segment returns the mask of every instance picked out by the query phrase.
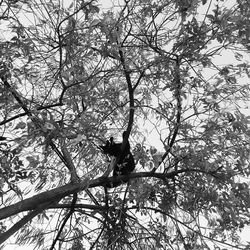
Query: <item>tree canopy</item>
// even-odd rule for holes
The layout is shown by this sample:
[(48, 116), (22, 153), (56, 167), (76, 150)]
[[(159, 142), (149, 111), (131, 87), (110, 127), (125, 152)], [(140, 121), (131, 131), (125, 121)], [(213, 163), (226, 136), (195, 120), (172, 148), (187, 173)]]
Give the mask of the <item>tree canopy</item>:
[[(249, 104), (250, 50), (250, 2), (246, 0), (158, 0), (90, 1), (78, 0), (0, 0), (0, 164), (0, 243), (3, 249), (9, 244), (30, 245), (37, 249), (195, 249), (250, 249), (250, 244), (240, 235), (250, 224), (250, 195), (249, 190), (250, 160), (250, 117), (247, 113)], [(115, 188), (106, 189), (106, 184), (112, 179), (109, 168), (112, 164), (112, 159), (104, 154), (100, 148), (111, 136), (115, 142), (122, 142), (122, 149), (128, 142), (136, 164), (135, 171), (127, 176), (117, 176), (117, 180), (130, 180)], [(127, 136), (122, 139), (123, 131)]]

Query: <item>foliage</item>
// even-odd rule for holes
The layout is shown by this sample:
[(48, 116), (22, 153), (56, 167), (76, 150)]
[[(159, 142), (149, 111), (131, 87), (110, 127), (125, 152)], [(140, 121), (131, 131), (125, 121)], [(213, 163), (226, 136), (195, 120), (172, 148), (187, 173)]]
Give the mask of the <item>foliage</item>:
[[(1, 205), (0, 244), (31, 244), (41, 249), (249, 249), (249, 245), (239, 234), (250, 224), (249, 161), (250, 156), (249, 137), (249, 117), (246, 112), (249, 98), (249, 58), (247, 54), (250, 49), (250, 5), (249, 1), (181, 0), (168, 1), (158, 0), (153, 1), (137, 0), (116, 1), (107, 7), (103, 1), (2, 0), (0, 4), (0, 27), (2, 31), (0, 41), (0, 150), (1, 160), (0, 171)], [(106, 189), (104, 184), (111, 180), (107, 178), (108, 159), (102, 154), (100, 147), (111, 136), (121, 142), (123, 131), (127, 131), (123, 146), (129, 140), (136, 163), (136, 173), (129, 174), (130, 182), (113, 189)]]

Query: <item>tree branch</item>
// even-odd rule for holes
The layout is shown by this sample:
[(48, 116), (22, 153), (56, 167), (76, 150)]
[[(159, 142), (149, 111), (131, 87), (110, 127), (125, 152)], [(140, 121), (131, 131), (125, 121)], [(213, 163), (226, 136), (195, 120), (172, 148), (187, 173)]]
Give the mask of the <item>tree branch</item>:
[(30, 210), (37, 209), (39, 204), (47, 203), (49, 201), (59, 200), (69, 195), (86, 189), (95, 187), (100, 186), (105, 186), (105, 184), (110, 182), (128, 180), (126, 179), (144, 178), (151, 177), (160, 179), (164, 181), (167, 179), (171, 179), (175, 176), (179, 174), (190, 172), (194, 172), (205, 173), (205, 172), (199, 169), (182, 169), (184, 170), (173, 171), (169, 173), (158, 173), (146, 172), (132, 173), (128, 175), (113, 177), (103, 178), (105, 177), (100, 177), (93, 180), (89, 181), (84, 180), (78, 183), (70, 183), (65, 185), (36, 195), (30, 198), (28, 198), (7, 207), (0, 209), (0, 220), (24, 211)]
[[(30, 118), (37, 128), (38, 127), (43, 133), (44, 131), (44, 136), (46, 136), (46, 134), (39, 119), (35, 116), (32, 113), (21, 99), (15, 89), (13, 89), (7, 80), (5, 75), (1, 75), (0, 77), (4, 84), (4, 85), (10, 92), (16, 100), (21, 107)], [(54, 151), (62, 161), (69, 170), (70, 172), (71, 170), (70, 166), (64, 156), (60, 151), (52, 140), (51, 138), (49, 141), (49, 144)]]
[(124, 138), (123, 137), (123, 142), (122, 149), (124, 149), (128, 140), (128, 138), (132, 128), (134, 119), (134, 108), (135, 110), (134, 103), (134, 92), (130, 75), (130, 72), (127, 67), (122, 49), (119, 49), (119, 53), (121, 62), (125, 76), (128, 88), (129, 98), (129, 109), (130, 107), (129, 114), (129, 119), (126, 131), (126, 134)]
[(34, 217), (43, 211), (46, 207), (50, 206), (51, 203), (55, 203), (55, 201), (52, 202), (46, 203), (45, 203), (41, 205), (37, 208), (35, 210), (31, 211), (19, 221), (13, 225), (10, 229), (5, 232), (1, 234), (0, 235), (0, 244), (1, 244), (15, 233), (20, 229), (26, 224), (31, 221)]
[(152, 172), (155, 172), (159, 165), (164, 161), (171, 150), (175, 142), (177, 135), (179, 131), (180, 124), (181, 118), (182, 105), (181, 100), (181, 90), (182, 86), (180, 76), (180, 61), (178, 57), (177, 56), (176, 62), (174, 74), (175, 73), (174, 81), (175, 79), (174, 83), (176, 86), (175, 92), (174, 95), (176, 99), (177, 104), (175, 105), (177, 106), (176, 121), (175, 126), (172, 137), (169, 134), (168, 147), (165, 153), (164, 153), (160, 162), (158, 166), (155, 166), (152, 170)]
[[(0, 126), (5, 124), (18, 118), (28, 115), (30, 115), (25, 112), (24, 112), (7, 119), (0, 122)], [(64, 103), (60, 102), (58, 103), (57, 103), (49, 105), (39, 107), (35, 110), (39, 110), (37, 111), (47, 109), (59, 106), (63, 106), (63, 104)]]
[(53, 250), (55, 245), (61, 234), (63, 229), (71, 215), (74, 213), (76, 201), (77, 201), (77, 193), (75, 193), (74, 192), (72, 201), (71, 205), (70, 210), (67, 215), (66, 215), (62, 224), (59, 230), (55, 239), (54, 239), (50, 248), (50, 250)]

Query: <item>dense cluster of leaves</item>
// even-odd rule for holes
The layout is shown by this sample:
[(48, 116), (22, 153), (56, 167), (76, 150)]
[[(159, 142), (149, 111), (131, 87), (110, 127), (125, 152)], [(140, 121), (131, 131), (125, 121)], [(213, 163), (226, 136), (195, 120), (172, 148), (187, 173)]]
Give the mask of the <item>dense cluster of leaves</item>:
[[(226, 249), (232, 248), (249, 249), (249, 245), (239, 235), (250, 223), (249, 210), (250, 206), (249, 177), (250, 140), (249, 117), (246, 113), (249, 97), (249, 87), (250, 67), (248, 53), (250, 49), (250, 1), (180, 0), (136, 0), (110, 1), (50, 0), (1, 0), (0, 5), (0, 102), (0, 193), (1, 199), (0, 220), (0, 244), (31, 244), (39, 249)], [(99, 148), (112, 135), (117, 142), (126, 129), (129, 141), (136, 163), (136, 172), (130, 175), (130, 182), (113, 189), (106, 190), (108, 161)]]

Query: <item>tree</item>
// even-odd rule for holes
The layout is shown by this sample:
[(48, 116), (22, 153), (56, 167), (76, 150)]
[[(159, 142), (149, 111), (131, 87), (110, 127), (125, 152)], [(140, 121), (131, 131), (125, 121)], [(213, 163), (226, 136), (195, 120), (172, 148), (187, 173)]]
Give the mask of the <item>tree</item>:
[[(249, 97), (249, 58), (247, 54), (250, 49), (250, 3), (246, 0), (228, 1), (201, 0), (192, 1), (134, 0), (115, 1), (112, 6), (107, 7), (100, 1), (48, 1), (2, 0), (0, 4), (1, 11), (0, 90), (0, 144), (1, 164), (0, 169), (1, 203), (0, 216), (1, 220), (0, 243), (4, 246), (9, 243), (32, 244), (41, 249), (227, 249), (231, 248), (249, 249), (250, 245), (242, 240), (239, 233), (250, 223), (249, 164), (249, 117), (246, 113)], [(107, 171), (110, 159), (103, 155), (99, 146), (112, 136), (121, 142), (123, 131), (127, 131), (122, 147), (129, 141), (136, 164), (136, 172), (126, 176), (117, 176), (116, 180), (131, 180), (113, 189), (106, 189), (104, 184), (112, 179)]]

